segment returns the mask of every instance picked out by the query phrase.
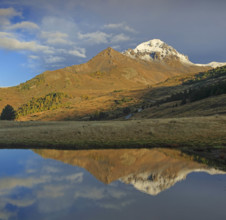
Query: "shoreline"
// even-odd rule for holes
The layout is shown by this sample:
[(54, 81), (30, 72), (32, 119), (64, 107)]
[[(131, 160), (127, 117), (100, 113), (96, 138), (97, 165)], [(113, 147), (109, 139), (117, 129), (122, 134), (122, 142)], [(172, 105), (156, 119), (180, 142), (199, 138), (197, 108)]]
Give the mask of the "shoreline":
[(129, 148), (152, 148), (156, 147), (179, 148), (187, 147), (204, 148), (219, 147), (226, 148), (226, 116), (210, 116), (208, 117), (174, 118), (158, 119), (129, 120), (125, 121), (41, 121), (29, 121), (25, 122), (9, 121), (0, 121), (0, 148), (29, 148), (64, 149), (106, 149)]
[(25, 122), (13, 121), (0, 121), (0, 149), (47, 149), (64, 150), (88, 150), (121, 149), (168, 148), (180, 150), (183, 153), (193, 156), (196, 161), (225, 170), (226, 170), (226, 116), (210, 116), (208, 117), (178, 118), (156, 119), (131, 120), (125, 121), (48, 121), (44, 122), (40, 121), (29, 121)]

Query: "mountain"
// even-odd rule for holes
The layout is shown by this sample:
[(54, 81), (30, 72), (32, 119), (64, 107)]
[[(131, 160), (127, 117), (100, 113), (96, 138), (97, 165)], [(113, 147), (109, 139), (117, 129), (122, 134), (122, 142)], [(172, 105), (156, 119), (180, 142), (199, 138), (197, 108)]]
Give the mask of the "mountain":
[(189, 173), (196, 172), (205, 172), (211, 174), (225, 174), (225, 172), (209, 167), (207, 165), (195, 162), (192, 157), (182, 153), (177, 150), (158, 148), (153, 149), (129, 149), (107, 150), (83, 150), (79, 151), (61, 150), (33, 150), (44, 158), (49, 158), (61, 161), (68, 164), (83, 167), (100, 181), (106, 184), (110, 184), (111, 182), (119, 180), (127, 184), (132, 184), (136, 189), (151, 195), (155, 195), (171, 187), (178, 182), (186, 179), (186, 177)]
[(171, 65), (172, 61), (181, 63), (185, 65), (200, 66), (205, 67), (210, 67), (214, 68), (219, 67), (226, 65), (226, 61), (225, 63), (213, 62), (206, 64), (195, 64), (191, 62), (188, 58), (188, 56), (186, 56), (180, 53), (175, 49), (159, 39), (155, 39), (144, 42), (140, 44), (134, 49), (129, 49), (123, 52), (123, 54), (134, 59), (139, 59), (151, 62), (163, 62)]
[[(14, 87), (4, 88), (0, 88), (0, 111), (8, 104), (12, 105), (19, 112), (20, 120), (73, 120), (81, 119), (86, 120), (90, 118), (97, 119), (102, 118), (107, 115), (102, 112), (107, 112), (108, 119), (122, 117), (127, 111), (123, 109), (128, 106), (135, 106), (132, 111), (137, 111), (146, 104), (145, 96), (151, 90), (152, 97), (148, 100), (161, 99), (167, 95), (170, 88), (166, 88), (168, 81), (173, 85), (180, 85), (185, 78), (193, 77), (197, 73), (206, 71), (212, 69), (211, 66), (198, 64), (194, 64), (189, 61), (188, 57), (178, 52), (177, 50), (158, 39), (154, 39), (140, 44), (134, 50), (130, 49), (121, 53), (109, 47), (98, 54), (86, 63), (78, 65), (75, 65), (52, 71), (47, 71), (26, 82)], [(215, 67), (218, 63), (212, 63)]]
[[(151, 85), (161, 82), (168, 78), (176, 75), (180, 75), (186, 73), (193, 73), (209, 69), (190, 65), (184, 65), (184, 62), (177, 65), (167, 65), (163, 62), (155, 63), (150, 63), (144, 62), (139, 59), (135, 60), (109, 47), (98, 54), (87, 63), (64, 68), (63, 71), (68, 71), (75, 74), (82, 74), (83, 78), (87, 74), (99, 73), (98, 83), (103, 82), (104, 85), (108, 84), (108, 88), (115, 88), (115, 89), (125, 87), (130, 89), (137, 88), (144, 88), (144, 86)], [(112, 87), (112, 82), (114, 84)]]
[(173, 47), (168, 45), (164, 42), (159, 39), (154, 39), (140, 44), (134, 49), (129, 49), (123, 52), (123, 54), (132, 58), (146, 60), (146, 61), (150, 61), (169, 62), (170, 60), (174, 60), (182, 63), (185, 65), (192, 65), (194, 64), (189, 61), (188, 57), (180, 53), (175, 49)]
[[(37, 105), (32, 107), (32, 111), (26, 109), (23, 116), (19, 120), (54, 120), (75, 119), (80, 118), (88, 114), (92, 114), (97, 111), (105, 111), (109, 109), (116, 109), (119, 107), (117, 103), (121, 102), (120, 100), (131, 100), (131, 102), (125, 101), (124, 106), (128, 104), (137, 102), (143, 94), (143, 90), (151, 86), (164, 81), (169, 78), (186, 74), (191, 74), (210, 69), (207, 67), (189, 65), (179, 62), (168, 62), (168, 64), (161, 62), (147, 62), (141, 59), (134, 59), (123, 54), (111, 48), (106, 48), (86, 63), (78, 65), (69, 66), (62, 69), (51, 71), (47, 71), (26, 82), (14, 87), (4, 88), (0, 88), (0, 112), (6, 104), (12, 105), (15, 109), (27, 107), (33, 105)], [(53, 93), (64, 93), (65, 98), (60, 99), (61, 103), (53, 104), (40, 108), (38, 107), (46, 104), (40, 102), (56, 95)], [(38, 103), (34, 103), (34, 99)]]

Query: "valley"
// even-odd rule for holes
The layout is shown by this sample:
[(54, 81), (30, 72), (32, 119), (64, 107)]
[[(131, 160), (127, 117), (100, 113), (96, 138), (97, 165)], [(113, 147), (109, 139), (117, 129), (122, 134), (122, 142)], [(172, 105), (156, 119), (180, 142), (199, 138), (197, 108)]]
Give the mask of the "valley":
[(68, 0), (63, 1), (57, 0), (40, 1), (34, 0), (2, 0), (0, 4), (0, 171), (0, 220), (138, 220), (226, 220), (226, 42), (225, 13), (226, 1), (146, 0), (134, 1), (126, 0), (120, 1), (86, 0), (82, 1)]
[(140, 45), (135, 49), (120, 53), (109, 47), (86, 63), (52, 71), (47, 71), (26, 82), (14, 87), (0, 88), (0, 106), (2, 110), (6, 104), (11, 104), (17, 113), (16, 122), (0, 121), (0, 148), (52, 148), (75, 149), (117, 148), (168, 147), (184, 149), (188, 152), (192, 152), (197, 149), (203, 149), (202, 152), (208, 152), (212, 148), (220, 149), (220, 153), (212, 152), (206, 157), (216, 157), (225, 163), (226, 129), (225, 125), (226, 105), (226, 67), (219, 63), (219, 67), (214, 68), (210, 66), (191, 63), (186, 56), (182, 55), (170, 46), (159, 40), (151, 40)]

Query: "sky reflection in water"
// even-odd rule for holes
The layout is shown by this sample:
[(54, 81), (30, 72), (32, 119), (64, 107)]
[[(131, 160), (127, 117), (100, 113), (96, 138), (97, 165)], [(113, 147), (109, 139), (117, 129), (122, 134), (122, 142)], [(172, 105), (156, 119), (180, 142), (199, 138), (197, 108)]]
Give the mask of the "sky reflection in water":
[[(143, 219), (226, 219), (226, 212), (225, 208), (226, 200), (226, 175), (211, 175), (202, 172), (189, 174), (185, 180), (181, 180), (170, 185), (171, 189), (164, 188), (154, 196), (137, 190), (132, 184), (128, 184), (122, 183), (130, 180), (130, 183), (134, 183), (135, 178), (138, 182), (142, 176), (136, 175), (132, 181), (132, 176), (120, 179), (107, 184), (97, 180), (94, 176), (81, 167), (71, 165), (52, 159), (44, 159), (39, 155), (30, 150), (0, 150), (0, 219), (4, 220), (7, 219), (31, 219), (35, 220), (46, 219), (99, 219)], [(164, 178), (158, 181), (169, 181), (175, 177), (172, 173), (168, 175), (164, 174)], [(111, 168), (107, 167), (105, 168), (112, 170), (114, 165), (111, 161)], [(161, 187), (165, 187), (166, 183), (162, 183)], [(149, 182), (152, 181), (149, 175)]]

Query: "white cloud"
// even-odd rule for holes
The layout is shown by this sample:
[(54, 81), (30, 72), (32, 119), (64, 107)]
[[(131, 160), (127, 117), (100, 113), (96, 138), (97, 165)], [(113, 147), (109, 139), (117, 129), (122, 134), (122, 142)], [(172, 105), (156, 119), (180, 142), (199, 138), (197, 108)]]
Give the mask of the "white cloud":
[(80, 33), (78, 34), (78, 38), (81, 40), (88, 42), (90, 44), (99, 44), (114, 43), (118, 43), (130, 40), (130, 37), (122, 33), (114, 35), (113, 34), (109, 34), (104, 32), (96, 31), (98, 32), (86, 33), (84, 34)]
[(67, 55), (78, 56), (76, 57), (86, 58), (86, 52), (85, 48), (75, 48), (73, 49), (55, 49), (55, 53)]
[(83, 24), (82, 26), (76, 22), (76, 17), (64, 14), (61, 16), (57, 16), (57, 14), (52, 12), (47, 14), (40, 13), (40, 20), (33, 22), (26, 18), (27, 14), (23, 14), (15, 8), (7, 8), (5, 9), (0, 9), (0, 27), (2, 31), (0, 34), (0, 49), (22, 52), (26, 52), (27, 59), (26, 66), (36, 71), (38, 68), (42, 71), (45, 69), (59, 68), (81, 62), (81, 58), (87, 58), (86, 51), (94, 46), (97, 47), (102, 44), (115, 45), (115, 48), (120, 48), (121, 44), (120, 43), (129, 40), (130, 38), (124, 34), (124, 31), (133, 32), (134, 30), (124, 23), (115, 24), (111, 23), (104, 26), (105, 30), (103, 30), (103, 26), (101, 23), (98, 30), (88, 31), (92, 24)]
[(9, 26), (9, 27), (6, 28), (10, 30), (23, 29), (39, 29), (39, 26), (36, 24), (32, 22), (29, 22), (25, 21), (23, 22), (17, 23)]
[[(29, 58), (33, 60), (38, 60), (39, 58), (39, 56), (33, 55), (29, 55)], [(33, 170), (29, 171), (32, 172), (32, 171)]]
[(52, 44), (67, 44), (68, 42), (67, 37), (68, 39), (68, 35), (66, 33), (56, 32), (48, 32), (45, 31), (41, 32), (41, 33), (40, 37), (46, 40), (47, 43)]
[(67, 38), (68, 36), (68, 34), (60, 32), (50, 32), (45, 31), (41, 32), (41, 37), (46, 39), (53, 38)]
[(68, 34), (57, 31), (58, 32), (50, 32), (42, 31), (40, 35), (40, 37), (46, 41), (46, 43), (53, 45), (73, 45), (74, 43), (68, 39)]
[(115, 35), (112, 39), (111, 42), (113, 43), (117, 43), (130, 40), (130, 38), (124, 34), (117, 34), (119, 35)]
[(50, 38), (52, 39), (48, 39), (46, 42), (49, 44), (54, 45), (60, 45), (58, 44), (67, 45), (73, 45), (74, 43), (68, 40), (60, 38)]
[(54, 56), (50, 56), (46, 58), (45, 57), (45, 61), (48, 65), (49, 64), (55, 63), (62, 62), (66, 59), (64, 57)]
[(15, 36), (11, 33), (4, 32), (0, 32), (0, 38), (10, 37), (14, 37)]
[(39, 44), (34, 41), (30, 41), (24, 42), (26, 41), (20, 41), (14, 38), (4, 37), (5, 36), (1, 37), (0, 38), (0, 48), (1, 48), (5, 49), (10, 50), (26, 51), (41, 52), (49, 54), (54, 52), (53, 51), (50, 47), (42, 45)]
[(48, 39), (47, 42), (48, 44), (55, 45), (60, 45), (58, 44), (67, 45), (73, 45), (74, 43), (68, 40), (59, 38), (51, 38), (53, 39)]
[(112, 37), (111, 36), (111, 34), (109, 34), (102, 32), (98, 31), (96, 32), (89, 33), (83, 34), (79, 33), (78, 36), (79, 39), (81, 40), (85, 40), (92, 44), (95, 44), (108, 43), (108, 38)]
[(22, 16), (21, 12), (16, 11), (14, 8), (0, 8), (0, 25), (1, 25), (5, 26), (10, 24), (10, 18), (17, 16)]
[(135, 33), (136, 31), (132, 28), (124, 23), (119, 23), (115, 24), (111, 23), (113, 24), (108, 24), (104, 25), (104, 27), (102, 28), (109, 29), (113, 29), (120, 30), (118, 29), (123, 30), (129, 32)]
[(8, 17), (21, 16), (21, 12), (16, 11), (14, 8), (0, 8), (0, 16)]
[(81, 49), (77, 49), (69, 50), (68, 53), (69, 55), (78, 56), (76, 57), (86, 58), (86, 53), (85, 55), (86, 51), (84, 48), (79, 48)]
[(79, 32), (79, 29), (75, 21), (71, 19), (68, 19), (63, 16), (57, 16), (59, 17), (53, 16), (47, 16), (43, 18), (40, 26), (42, 31), (47, 33), (45, 35), (50, 37), (51, 33), (55, 33), (58, 35), (54, 37), (66, 38), (61, 34), (65, 34), (69, 36), (72, 36), (77, 35), (75, 34)]
[(113, 49), (118, 50), (121, 48), (120, 45), (116, 45), (112, 46)]

